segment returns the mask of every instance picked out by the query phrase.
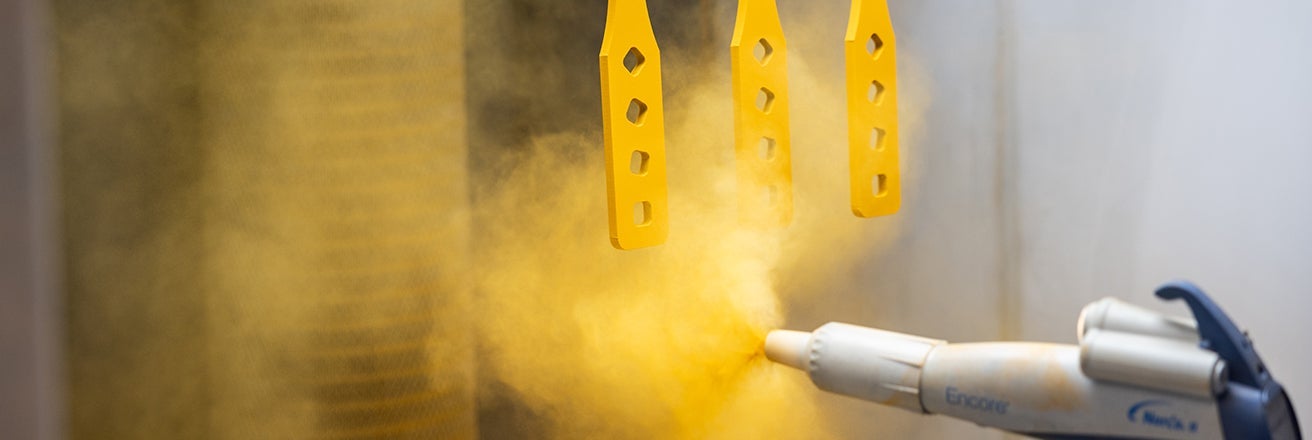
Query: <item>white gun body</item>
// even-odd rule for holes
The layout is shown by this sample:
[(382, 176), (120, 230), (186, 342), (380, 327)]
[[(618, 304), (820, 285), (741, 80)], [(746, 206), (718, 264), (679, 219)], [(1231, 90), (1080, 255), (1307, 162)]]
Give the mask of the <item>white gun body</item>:
[(1195, 286), (1181, 282), (1164, 285), (1156, 294), (1163, 299), (1185, 298), (1199, 321), (1167, 316), (1110, 298), (1091, 303), (1081, 313), (1077, 327), (1079, 345), (1015, 342), (949, 343), (945, 341), (840, 323), (829, 323), (810, 333), (777, 329), (766, 337), (765, 352), (768, 359), (805, 371), (819, 389), (922, 413), (940, 414), (1030, 436), (1054, 439), (1302, 439), (1289, 397), (1270, 374), (1243, 333)]
[[(772, 359), (807, 371), (815, 384), (824, 390), (919, 412), (940, 414), (1031, 436), (1069, 436), (1171, 439), (1209, 439), (1222, 437), (1216, 404), (1210, 399), (1092, 379), (1081, 370), (1081, 347), (1071, 345), (999, 342), (954, 344), (909, 335), (832, 322), (809, 334), (801, 332), (772, 333), (766, 349)], [(801, 356), (780, 353), (786, 350)]]
[(969, 343), (940, 345), (929, 354), (922, 370), (921, 398), (925, 411), (972, 421), (979, 424), (1037, 436), (1046, 434), (1175, 439), (1213, 439), (1222, 437), (1216, 404), (1211, 400), (1091, 379), (1080, 370), (1080, 347), (1066, 345), (1027, 343)]

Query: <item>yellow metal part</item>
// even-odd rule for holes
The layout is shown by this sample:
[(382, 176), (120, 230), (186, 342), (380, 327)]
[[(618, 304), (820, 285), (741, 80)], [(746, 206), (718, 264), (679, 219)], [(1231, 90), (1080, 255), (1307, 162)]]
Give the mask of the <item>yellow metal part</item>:
[(600, 59), (610, 237), (612, 245), (619, 249), (632, 249), (657, 245), (664, 242), (668, 233), (668, 212), (662, 90), (659, 51), (649, 19), (645, 0), (609, 0), (607, 19)]
[(895, 38), (885, 0), (853, 0), (845, 42), (851, 201), (853, 213), (861, 218), (893, 214), (898, 211), (900, 204), (899, 146), (897, 100), (896, 55)]
[(784, 226), (791, 221), (793, 205), (787, 82), (786, 45), (782, 28), (774, 0), (739, 0), (736, 23), (731, 45), (732, 82), (735, 125), (739, 217), (747, 224), (768, 227)]

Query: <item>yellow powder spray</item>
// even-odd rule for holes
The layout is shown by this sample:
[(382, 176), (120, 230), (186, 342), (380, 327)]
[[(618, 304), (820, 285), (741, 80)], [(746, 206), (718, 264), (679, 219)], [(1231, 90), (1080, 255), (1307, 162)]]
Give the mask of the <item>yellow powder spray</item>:
[(784, 324), (781, 296), (775, 287), (784, 277), (797, 293), (821, 293), (808, 291), (883, 246), (896, 220), (861, 220), (849, 213), (841, 70), (812, 74), (805, 53), (790, 54), (796, 205), (794, 224), (782, 230), (761, 230), (741, 226), (736, 209), (728, 64), (705, 66), (706, 75), (689, 82), (667, 79), (666, 88), (682, 88), (673, 100), (667, 90), (666, 107), (685, 109), (684, 117), (667, 121), (667, 149), (669, 158), (670, 234), (665, 245), (630, 251), (613, 250), (607, 239), (605, 185), (601, 147), (594, 136), (571, 132), (538, 137), (511, 161), (518, 164), (475, 209), (477, 218), (494, 225), (474, 243), (479, 263), (475, 299), (481, 312), (478, 326), (484, 350), (480, 373), (511, 388), (515, 397), (546, 422), (550, 438), (829, 438), (813, 400), (817, 393), (804, 374), (768, 362), (760, 351), (765, 333)]

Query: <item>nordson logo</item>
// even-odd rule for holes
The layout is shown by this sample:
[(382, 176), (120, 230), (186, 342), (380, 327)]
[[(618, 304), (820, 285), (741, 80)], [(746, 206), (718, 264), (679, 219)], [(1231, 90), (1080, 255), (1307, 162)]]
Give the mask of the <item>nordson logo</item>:
[(1187, 421), (1172, 412), (1169, 412), (1169, 402), (1160, 400), (1145, 400), (1130, 406), (1127, 412), (1127, 418), (1132, 422), (1180, 432), (1197, 432), (1197, 421)]
[(992, 412), (1005, 415), (1010, 404), (1008, 401), (982, 396), (963, 393), (954, 387), (950, 386), (946, 388), (946, 400), (949, 405), (960, 406), (986, 412)]

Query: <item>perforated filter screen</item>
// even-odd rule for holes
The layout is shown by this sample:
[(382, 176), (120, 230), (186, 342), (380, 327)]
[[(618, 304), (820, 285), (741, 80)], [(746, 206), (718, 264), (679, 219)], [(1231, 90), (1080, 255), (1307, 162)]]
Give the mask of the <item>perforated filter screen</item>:
[(446, 0), (229, 0), (92, 2), (60, 0), (54, 2), (58, 48), (60, 145), (66, 247), (70, 434), (80, 438), (470, 438), (476, 436), (466, 268), (468, 203), (464, 104), (462, 2)]

